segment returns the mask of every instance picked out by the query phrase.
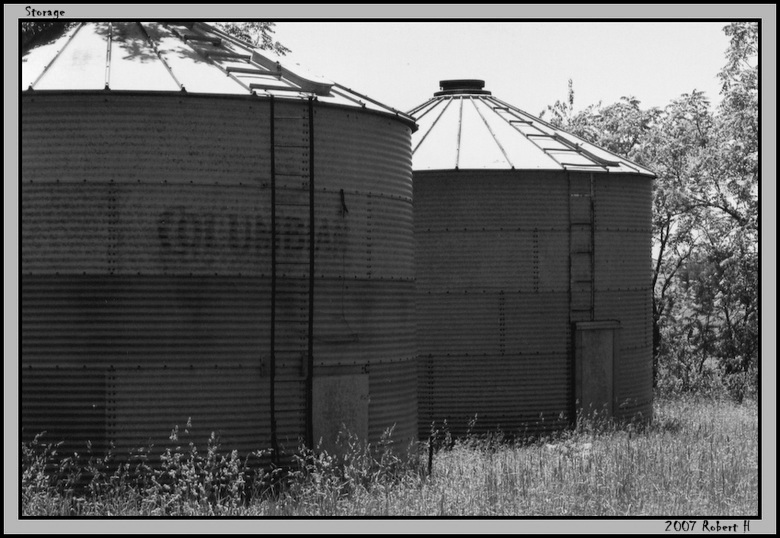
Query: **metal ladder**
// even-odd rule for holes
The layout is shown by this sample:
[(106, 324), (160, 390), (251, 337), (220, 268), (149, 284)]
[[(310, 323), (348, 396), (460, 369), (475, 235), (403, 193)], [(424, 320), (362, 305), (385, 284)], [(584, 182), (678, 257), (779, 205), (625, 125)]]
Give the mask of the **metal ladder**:
[(595, 240), (594, 185), (593, 175), (575, 174), (569, 173), (569, 193), (570, 287), (570, 308), (571, 322), (590, 321), (595, 320), (595, 267), (594, 244)]
[(270, 98), (271, 126), (271, 317), (270, 352), (272, 442), (276, 453), (276, 394), (279, 382), (304, 380), (306, 411), (306, 442), (311, 447), (312, 423), (313, 313), (315, 239), (314, 234), (313, 115), (313, 100), (309, 100), (308, 107), (287, 104), (281, 105)]

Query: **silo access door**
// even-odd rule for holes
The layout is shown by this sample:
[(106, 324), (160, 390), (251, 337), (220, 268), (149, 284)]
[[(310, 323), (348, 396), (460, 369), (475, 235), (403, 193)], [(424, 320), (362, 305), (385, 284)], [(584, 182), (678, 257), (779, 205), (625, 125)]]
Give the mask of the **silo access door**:
[(612, 418), (614, 410), (614, 374), (619, 346), (618, 342), (620, 323), (615, 321), (576, 322), (575, 339), (575, 394), (578, 416)]

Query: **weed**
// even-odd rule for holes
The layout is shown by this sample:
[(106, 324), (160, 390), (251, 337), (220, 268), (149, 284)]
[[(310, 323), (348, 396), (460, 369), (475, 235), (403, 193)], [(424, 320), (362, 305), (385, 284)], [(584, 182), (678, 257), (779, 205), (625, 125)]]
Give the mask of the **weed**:
[(154, 516), (158, 515), (271, 516), (546, 516), (695, 516), (715, 513), (742, 518), (758, 514), (758, 447), (757, 404), (748, 398), (739, 405), (733, 399), (658, 398), (653, 421), (618, 422), (596, 412), (578, 419), (575, 427), (542, 437), (526, 437), (504, 433), (453, 438), (445, 423), (432, 427), (429, 440), (400, 448), (390, 428), (374, 446), (343, 430), (333, 454), (319, 448), (299, 447), (289, 468), (269, 468), (270, 453), (263, 449), (243, 457), (235, 451), (222, 451), (218, 436), (212, 434), (202, 452), (189, 438), (189, 426), (171, 431), (172, 446), (159, 452), (152, 443), (118, 459), (111, 449), (103, 456), (92, 455), (88, 444), (84, 454), (62, 457), (55, 443), (45, 443), (43, 435), (22, 446), (22, 502), (24, 516)]

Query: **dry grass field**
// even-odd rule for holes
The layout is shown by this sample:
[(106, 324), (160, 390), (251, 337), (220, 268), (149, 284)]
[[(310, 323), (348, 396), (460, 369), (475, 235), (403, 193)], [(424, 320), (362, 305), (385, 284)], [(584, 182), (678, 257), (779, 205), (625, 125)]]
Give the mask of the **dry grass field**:
[[(435, 452), (429, 469), (427, 444), (410, 447), (407, 455), (389, 449), (391, 435), (384, 446), (366, 448), (352, 439), (344, 440), (344, 453), (339, 457), (303, 450), (296, 459), (299, 465), (287, 471), (256, 477), (236, 454), (220, 453), (216, 443), (200, 448), (182, 441), (180, 449), (163, 453), (162, 468), (112, 467), (109, 462), (93, 461), (85, 468), (77, 468), (71, 460), (60, 461), (59, 480), (43, 470), (56, 448), (42, 443), (23, 446), (22, 516), (273, 516), (277, 517), (328, 516), (360, 517), (365, 516), (523, 516), (556, 518), (574, 516), (750, 517), (758, 515), (758, 408), (753, 400), (738, 404), (726, 399), (658, 399), (653, 422), (649, 426), (586, 422), (576, 428), (548, 438), (509, 441), (501, 437), (456, 439)], [(84, 488), (73, 487), (84, 476), (92, 477)]]

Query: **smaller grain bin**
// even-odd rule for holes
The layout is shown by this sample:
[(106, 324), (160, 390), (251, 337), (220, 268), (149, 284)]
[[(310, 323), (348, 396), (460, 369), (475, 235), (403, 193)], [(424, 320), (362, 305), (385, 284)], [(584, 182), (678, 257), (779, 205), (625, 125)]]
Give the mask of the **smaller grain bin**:
[(408, 440), (416, 435), (416, 371), (410, 133), (415, 125), (408, 116), (330, 81), (298, 73), (208, 25), (124, 21), (76, 24), (59, 38), (28, 50), (23, 57), (21, 111), (21, 421), (25, 440), (46, 429), (50, 439), (69, 442), (63, 450), (83, 450), (86, 440), (97, 450), (112, 444), (120, 454), (167, 436), (174, 424), (187, 429), (200, 447), (214, 430), (225, 449), (295, 451), (300, 443), (332, 442), (342, 426), (375, 443), (386, 429), (395, 427), (395, 439)]
[(651, 270), (651, 222), (652, 172), (550, 125), (491, 95), (481, 80), (447, 80), (431, 99), (410, 112), (420, 125), (412, 140), (415, 212), (420, 437), (427, 437), (432, 423), (446, 421), (454, 434), (501, 429), (508, 433), (546, 431), (570, 424), (581, 407), (619, 417), (650, 416), (652, 399)]

